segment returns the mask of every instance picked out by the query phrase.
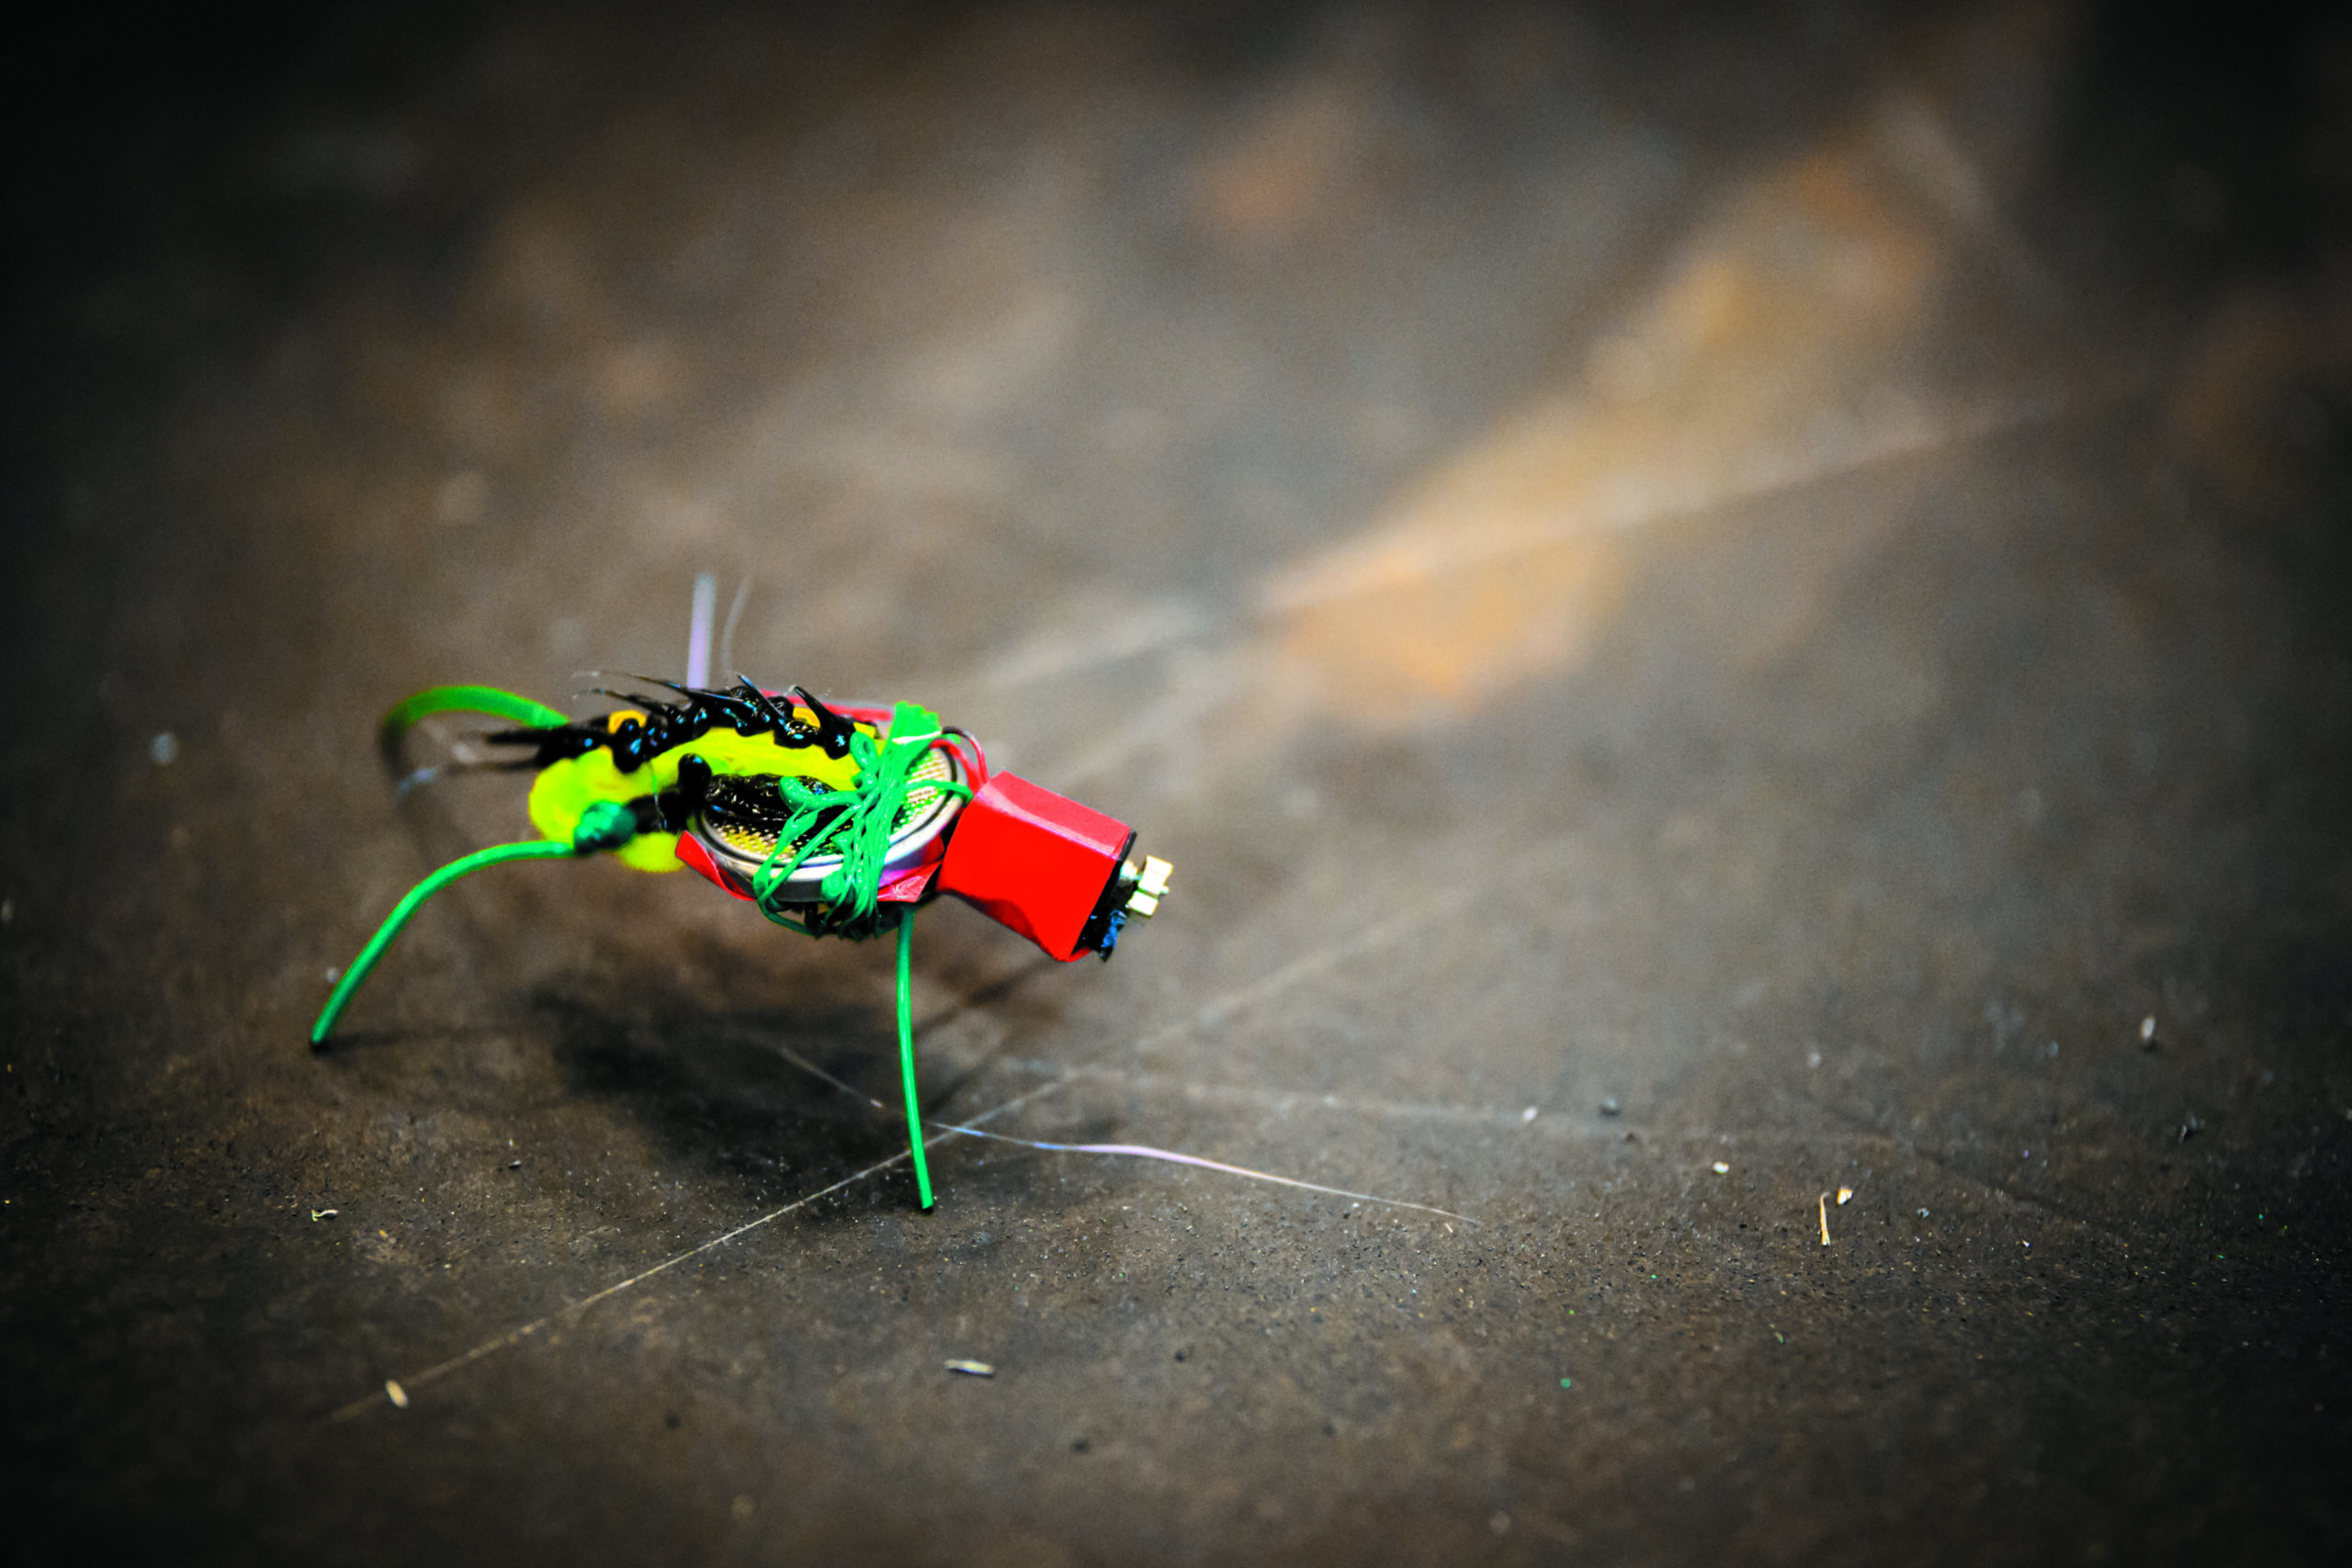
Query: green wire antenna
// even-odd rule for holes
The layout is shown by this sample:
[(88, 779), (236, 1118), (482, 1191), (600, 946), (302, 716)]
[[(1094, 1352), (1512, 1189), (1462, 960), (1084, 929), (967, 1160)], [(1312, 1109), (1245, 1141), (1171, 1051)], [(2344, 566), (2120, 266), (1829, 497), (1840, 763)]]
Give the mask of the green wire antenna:
[(534, 700), (493, 687), (473, 685), (448, 685), (430, 688), (411, 696), (391, 708), (379, 723), (379, 745), (388, 757), (392, 755), (409, 729), (426, 716), (448, 712), (478, 713), (509, 720), (520, 727), (537, 728), (560, 727), (570, 722), (567, 716)]

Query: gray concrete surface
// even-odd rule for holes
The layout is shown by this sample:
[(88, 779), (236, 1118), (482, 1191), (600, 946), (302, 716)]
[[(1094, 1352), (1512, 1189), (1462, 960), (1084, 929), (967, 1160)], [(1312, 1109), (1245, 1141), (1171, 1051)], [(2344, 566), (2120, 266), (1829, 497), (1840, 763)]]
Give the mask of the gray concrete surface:
[[(6, 1515), (17, 1561), (340, 1562), (2328, 1562), (2352, 1543), (2344, 1271), (2352, 1112), (2346, 498), (2352, 497), (2352, 31), (2324, 17), (2235, 31), (2126, 8), (1793, 6), (1751, 13), (1340, 5), (1307, 10), (889, 9), (855, 22), (621, 9), (311, 15), (247, 33), (70, 31), (14, 152), (4, 835)], [(967, 909), (924, 917), (915, 980), (931, 1113), (1036, 1141), (1151, 1144), (1370, 1196), (1357, 1200), (1147, 1162), (948, 1140), (919, 1214), (889, 1118), (808, 1069), (886, 1098), (894, 1083), (887, 953), (778, 933), (695, 879), (537, 864), (486, 873), (426, 910), (322, 1053), (304, 1043), (329, 975), (428, 867), (523, 829), (517, 780), (469, 775), (396, 798), (370, 740), (383, 707), (424, 683), (483, 680), (568, 702), (588, 670), (680, 672), (691, 583), (750, 584), (733, 661), (764, 680), (940, 707), (1021, 772), (1136, 822), (1178, 871), (1169, 910), (1107, 964), (1056, 968)]]

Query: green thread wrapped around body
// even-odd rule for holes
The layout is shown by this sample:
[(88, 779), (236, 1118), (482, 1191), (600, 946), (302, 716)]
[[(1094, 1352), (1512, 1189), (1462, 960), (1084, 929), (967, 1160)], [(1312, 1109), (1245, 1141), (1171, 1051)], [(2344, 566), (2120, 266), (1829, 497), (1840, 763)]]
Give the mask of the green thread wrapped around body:
[[(968, 801), (971, 788), (944, 780), (910, 780), (911, 772), (944, 733), (936, 715), (913, 704), (900, 703), (894, 709), (887, 737), (878, 742), (861, 729), (851, 736), (851, 754), (858, 771), (849, 789), (831, 790), (789, 778), (778, 779), (778, 792), (792, 813), (778, 830), (776, 847), (752, 874), (754, 900), (767, 919), (804, 934), (865, 940), (883, 930), (877, 895), (892, 834), (907, 804), (923, 795), (944, 795)], [(781, 895), (790, 875), (811, 856), (839, 856), (840, 863), (820, 883), (820, 901), (812, 917), (803, 921), (785, 913)]]

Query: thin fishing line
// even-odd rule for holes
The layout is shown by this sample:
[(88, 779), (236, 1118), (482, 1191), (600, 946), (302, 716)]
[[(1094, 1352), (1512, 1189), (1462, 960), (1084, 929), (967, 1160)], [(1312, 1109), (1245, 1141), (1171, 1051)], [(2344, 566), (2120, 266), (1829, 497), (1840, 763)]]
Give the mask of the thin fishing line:
[(974, 1127), (949, 1124), (945, 1130), (974, 1137), (1012, 1144), (1040, 1151), (1143, 1158), (1205, 1169), (1306, 1190), (1420, 1212), (1476, 1225), (1477, 1222), (1459, 1213), (1438, 1207), (1327, 1186), (1174, 1151), (1145, 1145), (1120, 1144), (1057, 1144), (987, 1132)]
[[(627, 1278), (409, 1377), (393, 1380), (405, 1388), (422, 1387), (498, 1351), (518, 1344), (564, 1315), (579, 1315), (594, 1305), (786, 1215), (891, 1168), (909, 1156), (898, 1152), (833, 1183), (795, 1200), (698, 1245), (678, 1252)], [(1066, 1086), (1061, 1083), (1046, 1083), (1016, 1097), (971, 1120), (974, 1124), (997, 1118)], [(334, 1422), (345, 1421), (392, 1402), (389, 1387), (340, 1407), (327, 1418)], [(925, 1142), (927, 1145), (944, 1142), (955, 1134), (943, 1130)]]
[[(599, 1303), (749, 1232), (877, 1173), (899, 1162), (905, 1156), (895, 1155), (693, 1247), (672, 1256), (628, 1277), (422, 1371), (394, 1380), (405, 1389), (424, 1386), (484, 1357), (520, 1343), (565, 1314), (579, 1314)], [(387, 1400), (389, 1393), (377, 1393), (354, 1401), (333, 1413), (331, 1421), (347, 1420)]]
[[(1475, 1225), (1479, 1223), (1457, 1213), (1411, 1201), (1340, 1189), (1173, 1151), (1136, 1145), (1061, 1145), (985, 1132), (971, 1122), (957, 1124), (932, 1122), (924, 1124), (942, 1132), (1006, 1142), (1046, 1152), (1072, 1153), (1146, 1158), (1197, 1168), (1290, 1187), (1430, 1213)], [(770, 1046), (792, 1065), (888, 1115), (893, 1109), (785, 1046)], [(1055, 1080), (1057, 1085), (1075, 1081), (1076, 1073)]]
[(696, 575), (692, 592), (688, 651), (684, 684), (695, 688), (707, 686), (709, 672), (717, 581), (715, 574), (706, 572)]
[(752, 586), (752, 578), (747, 572), (739, 583), (720, 638), (718, 669), (732, 672), (734, 667), (732, 653), (737, 627), (747, 604)]

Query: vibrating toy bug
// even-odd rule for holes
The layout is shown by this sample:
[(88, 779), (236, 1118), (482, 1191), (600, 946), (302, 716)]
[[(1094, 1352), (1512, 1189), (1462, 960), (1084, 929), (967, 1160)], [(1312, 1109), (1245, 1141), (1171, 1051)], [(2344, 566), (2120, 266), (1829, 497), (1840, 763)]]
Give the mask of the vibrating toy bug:
[(522, 751), (507, 767), (537, 770), (527, 810), (540, 839), (481, 849), (435, 871), (408, 893), (341, 978), (311, 1033), (320, 1044), (398, 932), (432, 894), (471, 871), (505, 861), (609, 853), (632, 868), (655, 873), (690, 867), (778, 924), (804, 934), (860, 940), (896, 931), (898, 1027), (911, 1156), (922, 1208), (934, 1205), (921, 1134), (910, 1005), (910, 956), (913, 910), (943, 893), (956, 895), (1066, 963), (1091, 952), (1108, 960), (1130, 918), (1154, 914), (1171, 868), (1157, 857), (1131, 858), (1136, 834), (1124, 823), (1011, 773), (989, 771), (978, 742), (917, 705), (829, 706), (797, 686), (779, 694), (743, 682), (725, 690), (649, 681), (671, 696), (642, 700), (598, 717), (576, 720), (530, 699), (485, 686), (435, 686), (399, 704), (383, 718), (380, 736), (388, 759), (412, 727), (432, 714), (469, 711), (510, 722), (485, 740)]

